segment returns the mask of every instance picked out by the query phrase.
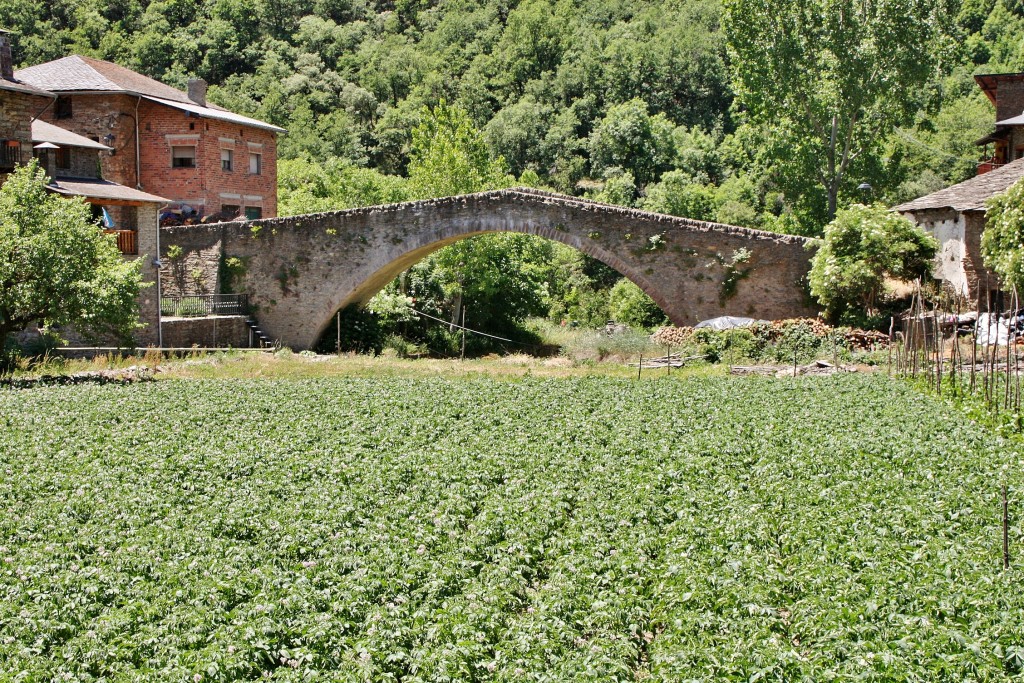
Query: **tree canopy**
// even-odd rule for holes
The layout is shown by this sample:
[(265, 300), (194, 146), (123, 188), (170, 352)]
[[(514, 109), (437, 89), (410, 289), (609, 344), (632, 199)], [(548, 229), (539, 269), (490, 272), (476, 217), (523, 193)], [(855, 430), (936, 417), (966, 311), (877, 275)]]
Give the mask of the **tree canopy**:
[(727, 33), (737, 94), (753, 120), (760, 125), (769, 138), (771, 153), (778, 160), (784, 187), (814, 203), (811, 187), (819, 187), (826, 221), (835, 217), (841, 190), (850, 189), (849, 177), (876, 177), (884, 142), (897, 126), (908, 124), (919, 105), (916, 95), (933, 75), (942, 34), (940, 14), (947, 8), (933, 0), (724, 0)]
[(809, 279), (811, 292), (825, 308), (828, 315), (835, 320), (847, 315), (874, 314), (880, 301), (886, 279), (909, 281), (925, 276), (931, 269), (938, 245), (936, 240), (905, 218), (887, 210), (884, 206), (854, 205), (840, 211), (824, 231), (824, 236), (813, 258)]
[(1018, 181), (1005, 192), (990, 199), (987, 204), (987, 222), (981, 238), (981, 248), (984, 264), (998, 275), (1006, 288), (1015, 290), (1019, 293), (1024, 292), (1024, 181)]
[(0, 342), (35, 321), (53, 329), (73, 324), (77, 331), (88, 337), (111, 336), (127, 341), (138, 324), (137, 298), (141, 285), (139, 261), (124, 261), (112, 237), (103, 234), (84, 201), (62, 198), (46, 190), (46, 174), (33, 162), (16, 170), (0, 188)]
[[(1007, 0), (767, 0), (683, 0), (676, 2), (637, 0), (360, 0), (136, 0), (129, 2), (86, 0), (64, 3), (0, 0), (0, 25), (12, 28), (16, 62), (26, 66), (74, 53), (111, 60), (181, 88), (191, 75), (208, 79), (213, 102), (288, 128), (278, 147), (283, 160), (302, 159), (356, 182), (388, 185), (387, 197), (399, 183), (338, 169), (366, 168), (387, 177), (407, 178), (415, 131), (424, 114), (444, 102), (461, 110), (481, 134), (490, 159), (503, 157), (516, 178), (529, 171), (543, 187), (658, 209), (694, 213), (764, 229), (819, 234), (833, 208), (868, 199), (893, 204), (972, 176), (979, 151), (972, 143), (993, 125), (992, 108), (970, 77), (976, 72), (1014, 71), (1024, 64), (1024, 6)], [(333, 196), (321, 188), (312, 197), (297, 191), (300, 201), (331, 209)], [(870, 197), (855, 191), (865, 181), (874, 188)], [(344, 203), (357, 198), (346, 189)]]

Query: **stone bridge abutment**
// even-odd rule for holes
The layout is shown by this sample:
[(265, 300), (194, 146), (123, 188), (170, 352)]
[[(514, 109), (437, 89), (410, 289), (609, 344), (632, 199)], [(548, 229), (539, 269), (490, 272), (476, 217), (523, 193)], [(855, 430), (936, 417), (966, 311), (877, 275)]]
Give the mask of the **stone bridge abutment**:
[(728, 314), (773, 319), (814, 314), (804, 286), (811, 255), (804, 238), (642, 212), (533, 190), (513, 189), (447, 198), (284, 218), (161, 229), (164, 295), (246, 291), (261, 326), (270, 336), (295, 349), (312, 348), (336, 311), (350, 304), (363, 304), (397, 275), (437, 249), (469, 237), (496, 232), (521, 232), (559, 241), (604, 262), (641, 287), (677, 325), (691, 325), (704, 318)]

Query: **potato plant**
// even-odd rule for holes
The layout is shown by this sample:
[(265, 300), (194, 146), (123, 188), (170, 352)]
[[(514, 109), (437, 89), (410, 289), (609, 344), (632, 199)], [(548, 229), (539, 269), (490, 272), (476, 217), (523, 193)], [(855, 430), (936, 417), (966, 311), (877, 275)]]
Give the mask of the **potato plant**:
[(884, 377), (852, 376), (790, 380), (714, 378), (630, 381), (601, 378), (558, 380), (415, 380), (169, 381), (146, 385), (60, 387), (0, 392), (0, 681), (635, 681), (996, 681), (1019, 675), (1024, 665), (1024, 602), (1019, 565), (1001, 570), (1000, 484), (1011, 487), (1011, 549), (1020, 549), (1020, 445), (987, 433), (940, 402)]

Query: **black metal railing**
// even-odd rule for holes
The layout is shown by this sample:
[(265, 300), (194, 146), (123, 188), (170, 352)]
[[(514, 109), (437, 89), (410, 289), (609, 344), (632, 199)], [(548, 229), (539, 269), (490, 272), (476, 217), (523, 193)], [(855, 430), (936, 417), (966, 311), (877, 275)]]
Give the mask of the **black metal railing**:
[(160, 303), (161, 315), (172, 317), (200, 317), (218, 315), (245, 315), (249, 312), (248, 294), (216, 294), (214, 295), (189, 295), (173, 297), (162, 297)]

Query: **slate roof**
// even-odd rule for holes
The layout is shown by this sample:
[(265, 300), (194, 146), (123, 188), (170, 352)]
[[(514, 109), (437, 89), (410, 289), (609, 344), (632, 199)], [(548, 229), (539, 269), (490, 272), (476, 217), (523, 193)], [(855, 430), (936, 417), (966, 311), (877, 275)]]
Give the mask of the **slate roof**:
[(59, 94), (80, 93), (122, 93), (144, 97), (153, 101), (202, 116), (284, 133), (282, 128), (254, 119), (230, 112), (212, 103), (202, 106), (190, 100), (185, 92), (116, 64), (78, 55), (70, 56), (15, 71), (16, 78), (36, 87)]
[(174, 101), (189, 101), (186, 93), (160, 82), (113, 63), (78, 55), (70, 56), (15, 71), (16, 78), (38, 87), (57, 93), (86, 92), (128, 92), (138, 95), (148, 95)]
[(190, 101), (184, 103), (146, 96), (145, 99), (204, 117), (215, 119), (262, 129), (270, 130), (280, 133), (286, 132), (286, 130), (268, 123), (247, 117), (219, 108), (204, 107)]
[(947, 188), (898, 206), (892, 210), (902, 213), (932, 209), (952, 209), (959, 212), (974, 211), (984, 211), (986, 200), (1003, 192), (1024, 176), (1024, 159), (1019, 159), (998, 168)]
[(110, 147), (52, 124), (39, 120), (34, 120), (31, 125), (32, 139), (33, 143), (49, 142), (62, 147), (75, 147), (100, 150), (110, 150)]
[(45, 97), (52, 99), (56, 97), (54, 93), (46, 91), (23, 82), (17, 79), (8, 79), (0, 78), (0, 90), (4, 90)]
[(60, 194), (72, 196), (79, 196), (91, 198), (134, 202), (166, 204), (171, 200), (121, 185), (100, 179), (58, 178), (46, 187)]

